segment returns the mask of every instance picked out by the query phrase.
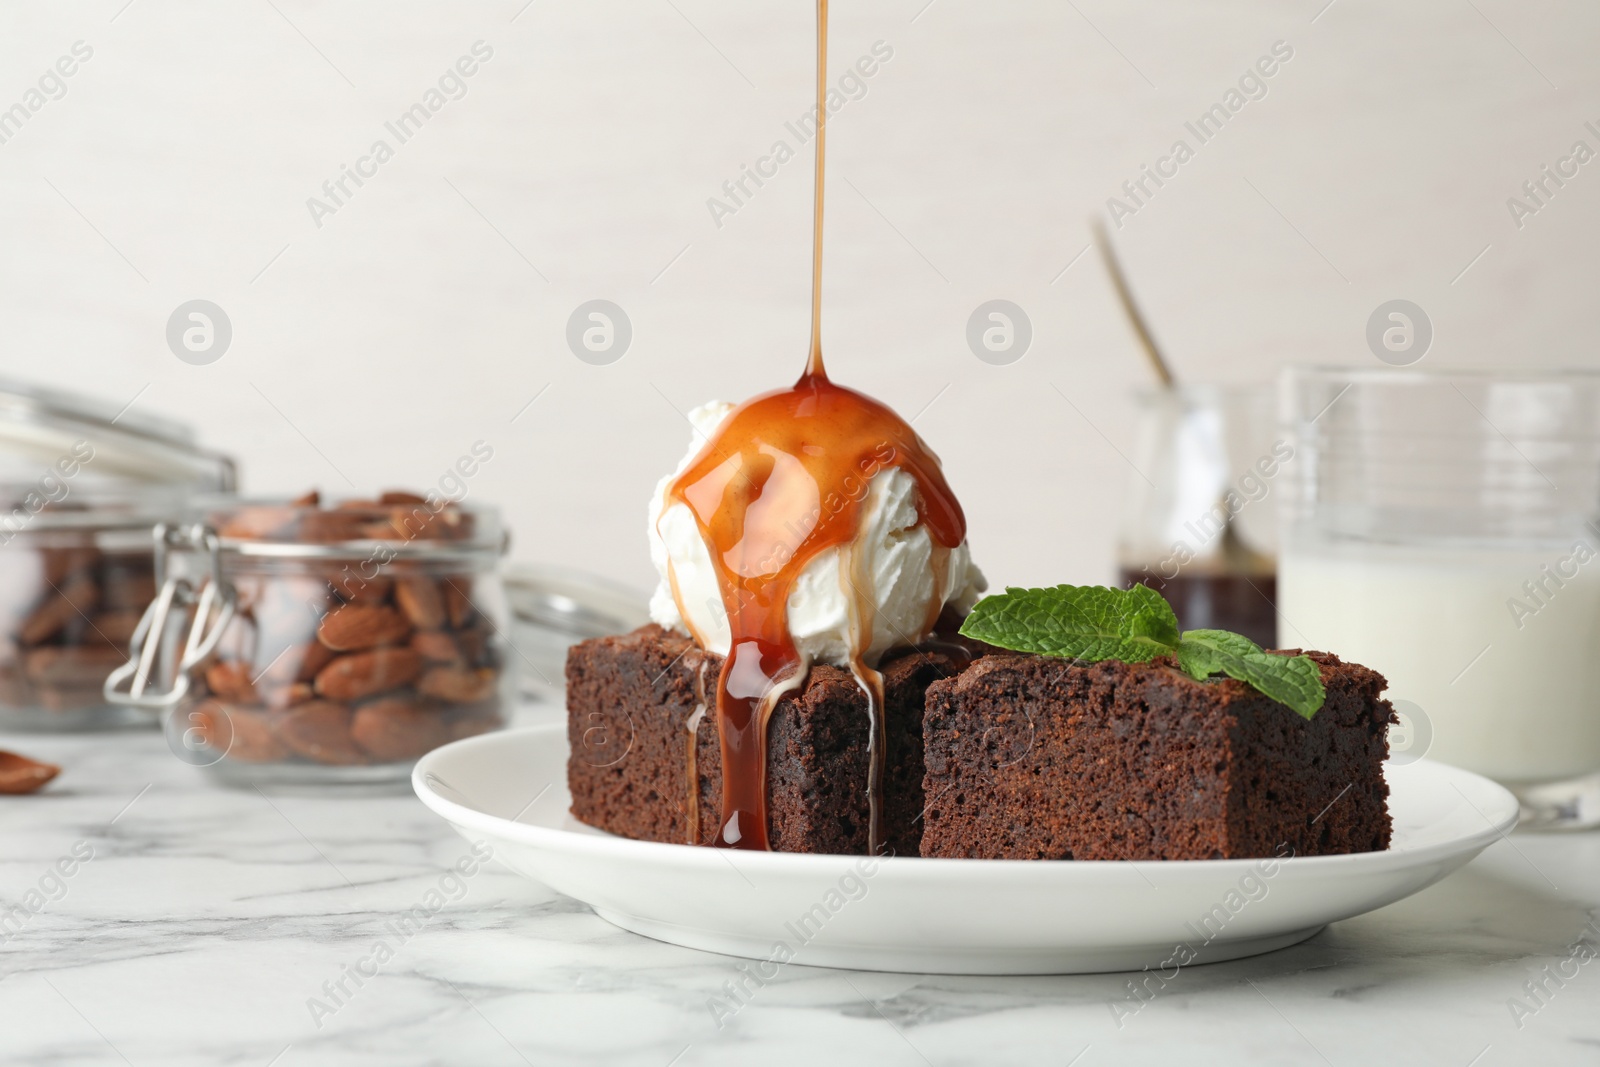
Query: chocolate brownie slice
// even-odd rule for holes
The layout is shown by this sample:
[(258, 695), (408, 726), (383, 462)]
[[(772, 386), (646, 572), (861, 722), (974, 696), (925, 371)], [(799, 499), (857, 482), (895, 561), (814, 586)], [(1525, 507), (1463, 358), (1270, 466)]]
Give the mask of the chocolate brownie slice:
[[(721, 766), (714, 696), (722, 658), (702, 651), (685, 636), (650, 624), (630, 633), (584, 641), (569, 650), (566, 672), (570, 754), (568, 772), (572, 814), (584, 823), (625, 837), (664, 842), (703, 843), (713, 838), (720, 818)], [(868, 851), (868, 711), (866, 698), (847, 670), (820, 664), (812, 668), (806, 685), (782, 699), (770, 719), (768, 733), (768, 811), (770, 840), (777, 851), (864, 854)], [(958, 647), (947, 651), (907, 651), (881, 665), (886, 695), (887, 766), (884, 787), (884, 838), (895, 855), (916, 856), (922, 831), (924, 694), (930, 683), (959, 671), (967, 659)], [(699, 789), (690, 807), (690, 736)]]
[(1325, 705), (1310, 721), (1233, 678), (1194, 681), (1169, 658), (1133, 665), (1112, 661), (1089, 664), (1025, 654), (986, 655), (959, 676), (929, 686), (924, 729), (927, 809), (920, 855), (941, 857), (1106, 860), (1242, 858), (1274, 855), (1286, 844), (1297, 856), (1382, 850), (1392, 835), (1382, 769), (1393, 708), (1378, 696), (1387, 683), (1380, 674), (1327, 653), (1311, 652), (1328, 691)]

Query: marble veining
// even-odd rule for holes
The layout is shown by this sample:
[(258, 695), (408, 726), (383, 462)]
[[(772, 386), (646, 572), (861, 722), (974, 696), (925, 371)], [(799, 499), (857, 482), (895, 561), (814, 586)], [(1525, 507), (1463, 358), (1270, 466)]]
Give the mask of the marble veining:
[[(0, 1055), (6, 1063), (147, 1065), (594, 1064), (687, 1067), (699, 1064), (1000, 1064), (1413, 1063), (1455, 1066), (1600, 1063), (1600, 960), (1555, 971), (1600, 915), (1600, 835), (1512, 836), (1436, 887), (1268, 957), (1185, 969), (1133, 1016), (1111, 1009), (1128, 996), (1128, 975), (1007, 978), (895, 975), (787, 966), (721, 1026), (707, 1004), (738, 976), (733, 960), (651, 941), (609, 926), (580, 904), (487, 863), (468, 876), (450, 874), (472, 847), (407, 794), (330, 799), (221, 788), (172, 757), (154, 732), (79, 736), (0, 735), (0, 745), (62, 763), (63, 776), (39, 797), (0, 798), (0, 898), (6, 911), (37, 891), (40, 910), (0, 932)], [(70, 877), (50, 878), (58, 859), (83, 855)], [(423, 920), (413, 913), (433, 892), (444, 904)], [(549, 720), (549, 708), (530, 707), (521, 724)], [(350, 977), (360, 961), (371, 978)]]

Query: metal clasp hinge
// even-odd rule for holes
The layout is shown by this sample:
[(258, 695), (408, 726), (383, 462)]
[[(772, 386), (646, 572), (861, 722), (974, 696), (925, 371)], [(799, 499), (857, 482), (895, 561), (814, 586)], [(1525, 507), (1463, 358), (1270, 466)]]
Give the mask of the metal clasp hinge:
[[(179, 526), (159, 524), (154, 529), (157, 596), (145, 611), (131, 639), (129, 661), (109, 674), (102, 691), (107, 702), (157, 710), (176, 704), (189, 692), (191, 671), (212, 653), (234, 615), (236, 600), (235, 588), (221, 577), (220, 540), (215, 530), (202, 524)], [(161, 654), (174, 610), (182, 611), (192, 607), (194, 611), (170, 685), (165, 691), (160, 685)], [(206, 554), (209, 574), (198, 583), (184, 576), (169, 574), (170, 554), (177, 549)]]

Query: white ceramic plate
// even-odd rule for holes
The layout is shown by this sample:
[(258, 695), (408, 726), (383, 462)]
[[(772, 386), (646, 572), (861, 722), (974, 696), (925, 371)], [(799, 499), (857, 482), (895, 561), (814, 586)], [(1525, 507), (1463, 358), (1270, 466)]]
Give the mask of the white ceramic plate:
[(1422, 890), (1457, 868), (1516, 825), (1518, 804), (1510, 793), (1482, 777), (1428, 760), (1389, 769), (1394, 846), (1387, 852), (1267, 861), (1078, 862), (887, 858), (743, 852), (626, 840), (585, 827), (568, 815), (565, 727), (554, 725), (470, 738), (431, 752), (416, 765), (412, 783), (421, 800), (471, 841), (485, 840), (511, 869), (590, 905), (603, 918), (627, 930), (687, 947), (762, 960), (870, 970), (970, 974), (1036, 974), (1131, 970), (1234, 959), (1296, 944), (1333, 922), (1371, 911)]

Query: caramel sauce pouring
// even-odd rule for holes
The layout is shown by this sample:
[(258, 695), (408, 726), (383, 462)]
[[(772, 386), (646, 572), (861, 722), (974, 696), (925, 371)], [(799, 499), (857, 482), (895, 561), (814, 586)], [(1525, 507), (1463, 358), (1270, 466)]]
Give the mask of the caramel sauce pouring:
[[(796, 648), (787, 621), (787, 602), (800, 574), (821, 552), (838, 547), (844, 554), (841, 570), (851, 614), (851, 672), (868, 697), (871, 724), (868, 758), (869, 848), (876, 855), (883, 846), (881, 807), (886, 744), (882, 677), (863, 659), (874, 632), (872, 575), (857, 572), (865, 556), (857, 544), (863, 526), (867, 479), (890, 466), (906, 471), (917, 483), (919, 520), (929, 531), (935, 547), (935, 578), (944, 575), (947, 556), (965, 537), (965, 516), (943, 477), (939, 460), (901, 417), (879, 402), (828, 380), (820, 341), (828, 0), (818, 0), (817, 123), (813, 245), (812, 334), (807, 368), (793, 387), (756, 397), (734, 409), (667, 491), (667, 504), (683, 503), (693, 514), (712, 561), (731, 632), (730, 649), (718, 675), (715, 699), (723, 775), (721, 822), (711, 843), (723, 847), (769, 851), (766, 771), (767, 723), (783, 695), (804, 685), (811, 663)], [(935, 616), (946, 592), (942, 578), (935, 589)]]

